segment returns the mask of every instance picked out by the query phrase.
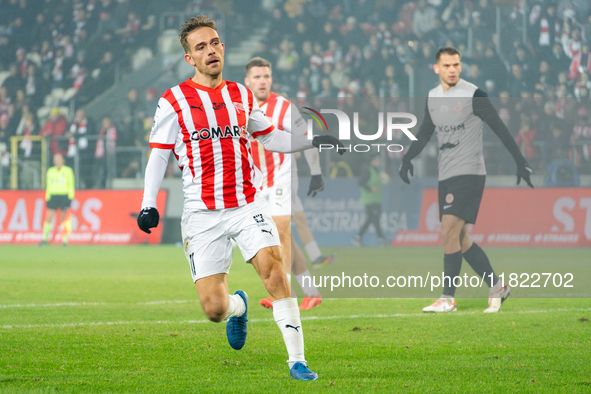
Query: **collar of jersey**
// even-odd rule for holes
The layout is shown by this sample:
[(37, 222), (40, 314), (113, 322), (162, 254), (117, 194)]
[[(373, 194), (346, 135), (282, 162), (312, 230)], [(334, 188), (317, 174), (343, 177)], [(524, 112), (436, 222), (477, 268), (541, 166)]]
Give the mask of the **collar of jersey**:
[(461, 77), (456, 84), (457, 85), (455, 85), (449, 89), (447, 91), (443, 92), (443, 88), (442, 85), (440, 85), (442, 89), (443, 94), (446, 95), (455, 89), (462, 80)]
[(272, 99), (276, 98), (278, 95), (271, 91), (267, 99), (262, 103), (258, 106), (262, 107), (266, 104)]
[(188, 85), (194, 88), (212, 93), (218, 93), (223, 89), (226, 84), (226, 80), (222, 80), (222, 83), (215, 88), (211, 88), (195, 83), (190, 77), (186, 82)]

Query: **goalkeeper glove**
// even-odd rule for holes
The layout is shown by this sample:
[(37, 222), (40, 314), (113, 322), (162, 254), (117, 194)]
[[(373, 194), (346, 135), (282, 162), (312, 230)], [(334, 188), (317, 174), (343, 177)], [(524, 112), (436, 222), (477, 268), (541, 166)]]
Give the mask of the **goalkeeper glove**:
[(317, 192), (324, 190), (324, 183), (321, 175), (313, 175), (311, 179), (307, 196), (310, 196), (312, 193), (312, 197), (316, 196)]
[(522, 178), (523, 178), (526, 183), (532, 188), (534, 187), (532, 183), (531, 184), (530, 176), (532, 172), (532, 170), (528, 163), (524, 161), (523, 163), (517, 165), (517, 185), (519, 185)]
[(321, 135), (319, 136), (315, 136), (312, 141), (312, 145), (317, 148), (319, 148), (321, 144), (322, 145), (331, 145), (337, 148), (337, 152), (341, 155), (345, 154), (344, 153), (344, 149), (338, 149), (340, 148), (344, 148), (344, 146), (341, 141), (334, 137), (329, 135)]
[(137, 218), (137, 222), (140, 229), (146, 233), (151, 234), (150, 228), (157, 227), (159, 222), (159, 214), (156, 208), (143, 208)]
[(408, 175), (409, 171), (411, 176), (414, 176), (414, 168), (411, 162), (403, 160), (399, 169), (399, 174), (401, 178), (405, 183), (410, 184), (410, 181)]

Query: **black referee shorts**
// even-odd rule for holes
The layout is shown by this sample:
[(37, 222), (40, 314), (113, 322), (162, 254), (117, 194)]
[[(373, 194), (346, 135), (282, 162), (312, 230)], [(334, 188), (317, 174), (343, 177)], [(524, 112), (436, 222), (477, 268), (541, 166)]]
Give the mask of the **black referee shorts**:
[(48, 201), (46, 203), (46, 207), (49, 209), (58, 210), (56, 209), (60, 208), (64, 210), (70, 207), (71, 201), (68, 197), (68, 195), (52, 195)]
[(439, 211), (441, 220), (443, 214), (450, 214), (465, 220), (466, 223), (474, 224), (476, 220), (484, 189), (486, 176), (484, 175), (459, 175), (439, 182), (438, 189)]

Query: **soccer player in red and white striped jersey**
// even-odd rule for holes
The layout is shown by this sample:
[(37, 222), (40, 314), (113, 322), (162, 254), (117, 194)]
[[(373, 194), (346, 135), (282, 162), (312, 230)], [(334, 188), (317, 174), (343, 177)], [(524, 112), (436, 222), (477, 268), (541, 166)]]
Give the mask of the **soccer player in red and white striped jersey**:
[[(271, 214), (277, 226), (282, 247), (284, 268), (287, 273), (293, 272), (305, 295), (299, 309), (309, 309), (319, 305), (322, 300), (320, 293), (314, 285), (304, 286), (304, 277), (310, 277), (303, 254), (293, 240), (291, 230), (291, 222), (292, 210), (296, 203), (293, 198), (297, 195), (298, 182), (297, 169), (293, 155), (270, 152), (266, 150), (260, 142), (254, 141), (252, 145), (254, 164), (260, 169), (263, 174), (262, 194), (270, 205)], [(256, 57), (247, 62), (246, 69), (245, 85), (253, 90), (255, 97), (266, 116), (276, 128), (283, 130), (295, 135), (306, 135), (307, 131), (306, 125), (299, 112), (287, 99), (271, 91), (272, 81), (272, 68), (271, 63), (261, 57)], [(312, 174), (312, 179), (308, 195), (321, 191), (324, 187), (322, 179), (318, 151), (311, 148), (304, 153)], [(261, 301), (261, 305), (267, 308), (273, 308), (273, 298), (269, 296)], [(292, 258), (292, 242), (294, 246)]]
[(274, 222), (268, 212), (265, 201), (258, 196), (261, 175), (253, 163), (249, 135), (259, 139), (268, 150), (288, 153), (317, 147), (321, 144), (342, 145), (336, 138), (328, 136), (316, 136), (311, 141), (305, 136), (293, 136), (274, 127), (259, 108), (252, 91), (239, 84), (223, 80), (224, 47), (217, 33), (215, 21), (201, 15), (186, 21), (180, 32), (180, 40), (185, 52), (185, 61), (196, 69), (194, 77), (165, 92), (159, 101), (150, 137), (151, 154), (146, 168), (144, 194), (138, 225), (145, 233), (157, 226), (159, 217), (156, 207), (156, 196), (166, 170), (170, 150), (176, 156), (183, 174), (184, 206), (182, 221), (183, 244), (204, 313), (213, 322), (228, 320), (226, 330), (230, 346), (238, 350), (245, 345), (247, 330), (247, 296), (241, 289), (231, 296), (228, 292), (227, 277), (231, 264), (232, 248), (231, 239), (235, 240), (246, 261), (252, 263), (268, 291), (274, 298), (274, 317), (282, 333), (288, 351), (291, 376), (299, 380), (315, 380), (319, 376), (307, 368), (304, 356), (304, 344), (297, 300), (291, 298), (291, 290), (282, 264), (280, 244)]

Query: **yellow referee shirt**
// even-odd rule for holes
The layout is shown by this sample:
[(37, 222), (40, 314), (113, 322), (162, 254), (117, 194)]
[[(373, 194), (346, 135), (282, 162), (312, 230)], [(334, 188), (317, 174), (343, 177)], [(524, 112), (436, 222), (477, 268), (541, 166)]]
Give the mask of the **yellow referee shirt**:
[(72, 168), (64, 165), (59, 170), (55, 166), (48, 169), (46, 182), (46, 201), (49, 201), (53, 195), (67, 195), (71, 201), (74, 197), (75, 189), (74, 174)]

